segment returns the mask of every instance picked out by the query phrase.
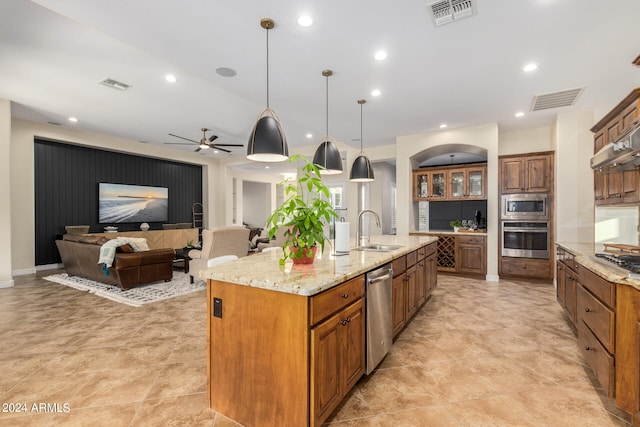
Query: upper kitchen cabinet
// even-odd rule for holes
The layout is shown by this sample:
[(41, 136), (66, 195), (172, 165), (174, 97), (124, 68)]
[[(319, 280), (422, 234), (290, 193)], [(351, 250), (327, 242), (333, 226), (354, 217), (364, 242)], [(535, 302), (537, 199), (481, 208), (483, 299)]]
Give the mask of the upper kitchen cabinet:
[(458, 165), (443, 167), (424, 168), (413, 171), (413, 201), (462, 200), (481, 200), (486, 199), (486, 164), (473, 164), (471, 165)]
[(553, 185), (553, 152), (547, 152), (543, 153), (536, 153), (512, 156), (500, 156), (500, 167), (501, 177), (500, 181), (502, 194), (517, 193), (551, 193)]
[[(640, 88), (635, 89), (623, 100), (590, 129), (594, 134), (594, 154), (610, 143), (616, 142), (635, 127), (637, 127), (640, 108)], [(637, 203), (640, 199), (639, 173), (637, 168), (617, 171), (613, 170), (606, 171), (594, 170), (594, 205), (615, 205), (631, 203)]]

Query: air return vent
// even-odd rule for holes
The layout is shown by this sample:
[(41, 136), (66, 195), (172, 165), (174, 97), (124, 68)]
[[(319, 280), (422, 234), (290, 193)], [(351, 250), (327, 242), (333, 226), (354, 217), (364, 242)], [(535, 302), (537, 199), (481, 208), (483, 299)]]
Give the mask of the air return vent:
[(122, 91), (126, 91), (128, 89), (133, 86), (114, 80), (110, 78), (106, 78), (102, 80), (98, 82), (98, 83), (111, 88)]
[(474, 14), (474, 5), (472, 0), (440, 0), (427, 5), (431, 14), (433, 21), (436, 26), (440, 26), (472, 15)]
[(534, 96), (531, 111), (536, 111), (555, 108), (570, 106), (574, 105), (580, 95), (583, 91), (585, 87), (566, 90)]

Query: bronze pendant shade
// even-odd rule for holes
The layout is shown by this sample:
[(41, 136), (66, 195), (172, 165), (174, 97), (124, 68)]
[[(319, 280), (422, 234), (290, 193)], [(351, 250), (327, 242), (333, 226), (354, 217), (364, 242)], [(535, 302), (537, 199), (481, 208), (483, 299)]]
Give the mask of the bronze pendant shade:
[(329, 136), (328, 125), (329, 110), (328, 79), (333, 73), (331, 70), (323, 70), (322, 75), (326, 77), (326, 135), (314, 154), (313, 163), (320, 167), (320, 173), (324, 175), (339, 174), (343, 172), (343, 166), (342, 157), (338, 149)]
[(374, 173), (369, 160), (365, 154), (361, 153), (355, 160), (352, 166), (350, 174), (350, 181), (357, 182), (369, 182), (374, 181)]
[(269, 41), (268, 36), (269, 32), (275, 25), (274, 21), (269, 18), (263, 18), (260, 22), (261, 27), (267, 30), (267, 35), (266, 39), (267, 43), (267, 107), (258, 117), (249, 138), (247, 150), (247, 158), (251, 160), (263, 162), (277, 162), (286, 160), (289, 156), (288, 151), (288, 147), (284, 130), (277, 115), (269, 107)]
[(360, 153), (353, 163), (350, 173), (350, 181), (355, 182), (369, 182), (374, 181), (374, 173), (369, 160), (365, 153), (363, 152), (362, 123), (362, 107), (366, 100), (362, 99), (357, 101), (361, 108), (361, 117), (360, 122), (361, 128), (360, 132), (361, 136), (360, 139), (361, 149)]
[(266, 108), (259, 116), (254, 126), (248, 141), (247, 158), (251, 160), (265, 162), (277, 162), (286, 160), (289, 156), (285, 133), (274, 111)]

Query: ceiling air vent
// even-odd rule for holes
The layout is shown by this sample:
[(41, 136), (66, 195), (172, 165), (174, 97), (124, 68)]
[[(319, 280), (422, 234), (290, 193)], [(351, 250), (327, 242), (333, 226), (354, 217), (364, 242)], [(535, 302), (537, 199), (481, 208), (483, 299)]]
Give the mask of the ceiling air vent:
[(474, 14), (474, 6), (472, 0), (440, 0), (427, 5), (431, 13), (432, 18), (435, 25), (439, 26), (470, 16)]
[(124, 91), (128, 89), (133, 86), (114, 80), (110, 78), (106, 78), (102, 80), (98, 82), (98, 83), (103, 85), (117, 90)]
[(585, 87), (566, 90), (534, 96), (531, 111), (536, 111), (555, 108), (570, 106), (574, 105), (577, 99), (583, 91)]

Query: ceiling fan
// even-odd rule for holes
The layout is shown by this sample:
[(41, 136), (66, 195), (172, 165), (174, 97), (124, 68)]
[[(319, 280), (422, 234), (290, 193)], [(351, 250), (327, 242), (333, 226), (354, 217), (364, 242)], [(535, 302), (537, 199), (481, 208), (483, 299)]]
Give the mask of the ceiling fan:
[[(203, 136), (201, 140), (197, 141), (177, 135), (170, 133), (168, 134), (171, 136), (185, 140), (198, 145), (198, 148), (193, 151), (198, 152), (204, 149), (214, 148), (212, 149), (223, 151), (227, 153), (231, 153), (231, 151), (220, 147), (242, 147), (242, 144), (218, 144), (212, 143), (219, 137), (216, 135), (212, 135), (207, 138), (205, 133), (210, 130), (206, 128), (201, 128), (202, 133), (203, 131)], [(184, 143), (166, 143), (164, 144), (183, 145), (189, 145)]]

